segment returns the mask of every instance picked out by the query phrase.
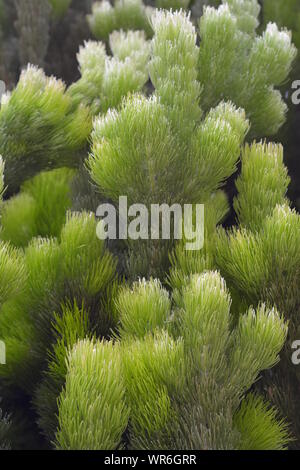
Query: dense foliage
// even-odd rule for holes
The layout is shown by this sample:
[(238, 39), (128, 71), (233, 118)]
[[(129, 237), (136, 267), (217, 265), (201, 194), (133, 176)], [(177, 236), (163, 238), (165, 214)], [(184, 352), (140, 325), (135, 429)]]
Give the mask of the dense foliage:
[[(118, 0), (114, 2), (19, 0), (0, 3), (2, 32), (1, 74), (9, 90), (2, 97), (0, 113), (0, 190), (1, 197), (0, 266), (0, 340), (5, 347), (5, 364), (0, 364), (0, 449), (94, 449), (280, 450), (300, 446), (299, 367), (291, 361), (294, 342), (300, 339), (300, 216), (289, 199), (290, 174), (285, 164), (283, 145), (263, 140), (268, 137), (277, 141), (288, 112), (285, 91), (297, 53), (297, 21), (289, 17), (289, 1), (283, 16), (259, 26), (260, 4), (255, 0), (191, 1), (165, 0)], [(144, 204), (145, 209), (191, 205), (193, 235), (203, 241), (203, 249), (186, 250), (187, 238), (162, 240), (160, 230), (147, 240), (140, 223), (138, 239), (100, 239), (104, 227), (94, 214), (100, 203), (117, 205), (125, 195), (129, 205)], [(197, 204), (204, 205), (204, 228), (195, 223)], [(263, 2), (264, 19), (279, 14), (267, 0)]]

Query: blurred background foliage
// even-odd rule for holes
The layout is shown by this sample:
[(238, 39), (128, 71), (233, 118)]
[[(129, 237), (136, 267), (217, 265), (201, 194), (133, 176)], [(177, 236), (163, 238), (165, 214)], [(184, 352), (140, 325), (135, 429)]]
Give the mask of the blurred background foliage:
[[(79, 69), (76, 55), (81, 45), (88, 39), (104, 40), (109, 53), (108, 36), (115, 24), (115, 2), (105, 2), (109, 12), (107, 22), (103, 22), (103, 28), (93, 30), (89, 17), (95, 2), (91, 0), (0, 0), (0, 79), (6, 83), (8, 89), (12, 90), (18, 81), (22, 70), (27, 67), (28, 62), (43, 68), (47, 76), (52, 75), (64, 81), (68, 86), (82, 80), (71, 91), (79, 96), (85, 77)], [(61, 231), (66, 210), (70, 209), (95, 207), (93, 187), (87, 192), (88, 178), (86, 174), (74, 176), (74, 171), (61, 168), (52, 172), (38, 174), (17, 188), (18, 193), (8, 201), (2, 216), (2, 241), (10, 240), (15, 249), (25, 248), (33, 237), (57, 237)], [(283, 142), (285, 150), (285, 160), (292, 180), (289, 195), (294, 205), (300, 208), (300, 181), (299, 140), (300, 106), (293, 105), (291, 100), (292, 82), (300, 77), (299, 56), (289, 80), (281, 89), (289, 109), (288, 119), (278, 135), (271, 140)], [(74, 292), (74, 285), (81, 284), (82, 280), (59, 278), (59, 282), (54, 283), (51, 295), (56, 303), (50, 306), (51, 313), (64, 308), (68, 311), (69, 305), (62, 307), (61, 300), (64, 296), (76, 297), (79, 306), (84, 299), (94, 314), (108, 311), (106, 295), (106, 285), (102, 285), (102, 279), (95, 277), (90, 284), (100, 286), (95, 296), (93, 292)], [(294, 43), (300, 48), (300, 0), (261, 0), (261, 29), (274, 20), (278, 25), (292, 30)], [(205, 5), (219, 6), (221, 0), (163, 0), (145, 1), (136, 7), (139, 2), (134, 0), (136, 14), (140, 8), (141, 16), (119, 15), (122, 27), (136, 29), (145, 26), (147, 36), (151, 37), (151, 30), (144, 21), (144, 9), (155, 6), (176, 8), (181, 4), (191, 8), (194, 21), (199, 18)], [(87, 236), (95, 236), (95, 226), (87, 216), (83, 214), (82, 219), (70, 219), (59, 244), (45, 244), (44, 250), (53, 250), (54, 268), (61, 273), (61, 253), (69, 245), (76, 254), (77, 244), (72, 242), (78, 238), (77, 224), (84, 234), (88, 225)], [(42, 335), (36, 346), (33, 332), (28, 328), (29, 345), (34, 344), (34, 357), (38, 359), (34, 369), (29, 362), (30, 376), (32, 371), (41, 374), (40, 360), (45, 360), (45, 348), (40, 347), (47, 343), (50, 327), (43, 314), (49, 307), (48, 290), (41, 308), (41, 317), (37, 323), (42, 332), (46, 331), (46, 339)], [(52, 413), (51, 404), (48, 397), (48, 388), (52, 378), (50, 372), (35, 397), (37, 406), (47, 414)], [(82, 278), (86, 278), (86, 273), (95, 258), (95, 248), (88, 238), (83, 244), (79, 236), (80, 246), (92, 247), (86, 252)], [(38, 444), (29, 442), (31, 434), (35, 437), (35, 430), (30, 428), (24, 432), (23, 417), (14, 416), (14, 422), (20, 426), (29, 448)], [(116, 267), (109, 256), (104, 258), (103, 278), (111, 279)], [(10, 400), (18, 402), (16, 406), (27, 410), (26, 422), (33, 422), (31, 403), (20, 401), (18, 395)], [(283, 295), (280, 300), (298, 299), (298, 285), (291, 283), (283, 266), (282, 270), (285, 274), (286, 285), (291, 284), (289, 292), (296, 291), (295, 295)], [(48, 159), (57, 149), (49, 136), (41, 153)], [(299, 260), (293, 254), (299, 246), (296, 229), (291, 238), (295, 242), (287, 245), (291, 250), (291, 258), (295, 263)], [(226, 188), (231, 200), (235, 194), (234, 175)], [(279, 282), (274, 282), (275, 288), (268, 293), (268, 299), (277, 300)], [(63, 265), (66, 272), (70, 269), (70, 262), (73, 258), (72, 252), (67, 252)], [(4, 415), (5, 419), (0, 420), (0, 437), (3, 428), (9, 426), (9, 416)], [(63, 91), (59, 88), (59, 102), (70, 102)], [(55, 121), (55, 129), (61, 131), (63, 143), (65, 136), (61, 123)], [(28, 312), (37, 310), (30, 297), (27, 306)], [(38, 243), (30, 248), (29, 253), (41, 251)], [(9, 303), (6, 306), (6, 318), (10, 318), (10, 309), (15, 307)], [(114, 319), (109, 318), (109, 322), (105, 324), (104, 335), (109, 329)], [(78, 266), (75, 262), (71, 267), (75, 277), (79, 271)], [(226, 253), (231, 260), (234, 251), (230, 245)], [(9, 320), (6, 324), (9, 331), (17, 325)], [(27, 153), (32, 157), (33, 145), (30, 140)], [(104, 304), (100, 303), (100, 290), (105, 292)], [(224, 272), (231, 265), (224, 256)], [(265, 267), (267, 258), (265, 249), (261, 265)], [(132, 18), (139, 18), (135, 28), (131, 23)], [(102, 274), (97, 265), (91, 272)], [(32, 388), (27, 382), (21, 385), (27, 390)], [(16, 222), (22, 220), (19, 230), (15, 230)], [(16, 113), (11, 113), (13, 122), (18, 126), (15, 117)], [(270, 264), (273, 260), (274, 249), (272, 244)], [(49, 192), (53, 205), (47, 205)], [(39, 290), (41, 273), (37, 269)], [(82, 108), (78, 112), (85, 123)], [(23, 381), (23, 375), (18, 373), (18, 380)], [(23, 372), (25, 377), (29, 371), (24, 367)], [(284, 189), (286, 179), (284, 174), (282, 178)], [(72, 136), (80, 134), (76, 128)], [(285, 210), (281, 218), (285, 224)], [(24, 443), (18, 443), (16, 447), (24, 447)], [(270, 218), (269, 227), (275, 225)], [(238, 245), (235, 253), (241, 254)], [(280, 251), (278, 258), (285, 259)], [(54, 116), (59, 115), (56, 106)], [(41, 139), (36, 137), (35, 141), (39, 144)], [(6, 398), (0, 387), (0, 395)], [(56, 272), (53, 268), (53, 275), (56, 280)], [(248, 189), (252, 190), (252, 180)], [(102, 245), (97, 250), (102, 253)], [(69, 109), (70, 114), (77, 110)], [(80, 129), (84, 128), (80, 120)], [(246, 237), (244, 243), (248, 249)], [(20, 313), (16, 307), (16, 316)], [(86, 135), (81, 139), (86, 142)], [(89, 136), (89, 127), (86, 132)]]

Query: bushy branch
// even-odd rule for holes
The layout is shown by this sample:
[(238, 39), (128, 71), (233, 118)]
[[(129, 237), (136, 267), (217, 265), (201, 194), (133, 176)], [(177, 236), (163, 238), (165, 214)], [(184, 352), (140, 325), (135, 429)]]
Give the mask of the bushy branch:
[(287, 169), (283, 162), (283, 149), (281, 145), (269, 144), (254, 144), (251, 146), (246, 145), (242, 158), (242, 172), (236, 182), (236, 186), (238, 190), (238, 196), (234, 202), (234, 208), (238, 216), (240, 225), (252, 229), (259, 229), (265, 218), (272, 213), (276, 206), (287, 203), (286, 194), (290, 180)]
[[(122, 446), (122, 435), (128, 427), (129, 448), (138, 449), (231, 449), (244, 447), (271, 449), (284, 448), (289, 440), (285, 423), (275, 418), (275, 411), (269, 411), (260, 399), (243, 401), (243, 397), (263, 369), (272, 367), (276, 363), (287, 334), (287, 326), (276, 310), (260, 305), (256, 311), (250, 309), (232, 330), (231, 299), (223, 279), (215, 272), (207, 272), (201, 275), (194, 275), (174, 298), (177, 307), (174, 315), (168, 319), (169, 326), (161, 322), (161, 312), (168, 316), (168, 297), (165, 291), (151, 281), (137, 285), (130, 291), (121, 291), (118, 302), (121, 318), (120, 335), (121, 343), (78, 342), (69, 358), (66, 386), (59, 399), (59, 414), (60, 428), (57, 435), (58, 444), (60, 448), (101, 449), (115, 449)], [(243, 431), (253, 425), (253, 421), (261, 419), (264, 414), (266, 420), (265, 425), (269, 431), (268, 437), (250, 436), (247, 445)], [(132, 307), (129, 314), (142, 319), (141, 326), (134, 330), (123, 322), (128, 301)], [(178, 337), (172, 337), (172, 330), (178, 332)], [(118, 417), (113, 411), (120, 409)]]
[(119, 346), (109, 342), (94, 342), (85, 340), (78, 343), (71, 352), (68, 359), (68, 370), (65, 388), (59, 399), (59, 428), (56, 436), (57, 448), (67, 450), (108, 450), (118, 448), (123, 434), (127, 426), (129, 413), (125, 401), (125, 382), (121, 367), (122, 363)]
[(16, 27), (19, 37), (19, 55), (20, 63), (23, 67), (30, 63), (41, 67), (44, 66), (44, 60), (47, 53), (50, 38), (49, 34), (50, 30), (50, 18), (51, 8), (48, 0), (29, 0), (25, 1), (21, 0), (14, 0), (16, 7), (18, 19), (17, 18)]
[[(7, 302), (3, 307), (0, 317), (0, 335), (6, 343), (7, 351), (7, 366), (0, 369), (0, 373), (7, 383), (15, 383), (22, 389), (32, 394), (41, 377), (42, 371), (45, 365), (46, 351), (51, 348), (54, 339), (51, 327), (54, 317), (54, 313), (61, 314), (62, 304), (76, 301), (78, 305), (84, 304), (90, 315), (91, 326), (98, 334), (103, 336), (107, 335), (114, 323), (114, 319), (107, 308), (108, 299), (111, 291), (110, 286), (114, 279), (116, 263), (112, 256), (105, 250), (104, 243), (96, 237), (96, 221), (92, 214), (83, 213), (69, 215), (66, 223), (61, 233), (59, 242), (54, 239), (34, 239), (26, 250), (24, 258), (26, 278), (24, 292)], [(10, 289), (13, 284), (9, 283)]]
[(134, 32), (130, 31), (126, 33), (116, 31), (110, 35), (110, 47), (114, 57), (110, 57), (106, 55), (105, 47), (103, 43), (91, 41), (85, 43), (84, 47), (81, 47), (77, 57), (80, 67), (81, 79), (69, 88), (68, 93), (72, 98), (73, 102), (76, 106), (84, 104), (90, 107), (93, 115), (97, 115), (100, 111), (105, 112), (110, 108), (114, 108), (119, 106), (123, 98), (130, 93), (141, 91), (148, 80), (147, 66), (149, 55), (149, 44), (146, 40), (144, 32)]
[(72, 2), (72, 0), (48, 0), (51, 6), (52, 10), (53, 13), (56, 19), (58, 19), (62, 17), (66, 12), (70, 6)]
[(67, 169), (52, 170), (54, 171), (40, 173), (33, 178), (22, 185), (21, 192), (4, 203), (2, 210), (1, 221), (2, 230), (0, 236), (1, 239), (10, 243), (17, 247), (26, 247), (33, 237), (58, 237), (64, 224), (66, 211), (71, 208), (71, 182), (74, 177), (74, 171)]
[(282, 84), (288, 76), (297, 52), (295, 47), (291, 43), (291, 34), (285, 30), (279, 30), (275, 24), (270, 23), (261, 37), (254, 32), (258, 24), (259, 7), (256, 0), (233, 1), (222, 4), (218, 9), (207, 7), (199, 23), (201, 41), (199, 65), (199, 81), (205, 89), (202, 96), (204, 109), (209, 109), (214, 106), (222, 99), (228, 99), (244, 109), (251, 122), (251, 135), (256, 136), (275, 135), (284, 122), (287, 108), (276, 88)]
[(151, 11), (150, 7), (146, 8), (144, 5), (142, 0), (116, 0), (116, 1), (113, 7), (108, 0), (101, 0), (103, 1), (93, 3), (91, 13), (88, 17), (89, 26), (95, 38), (101, 40), (108, 40), (110, 34), (116, 30), (121, 30), (125, 31), (130, 30), (144, 30), (149, 37), (151, 34), (151, 28), (148, 19), (148, 15)]

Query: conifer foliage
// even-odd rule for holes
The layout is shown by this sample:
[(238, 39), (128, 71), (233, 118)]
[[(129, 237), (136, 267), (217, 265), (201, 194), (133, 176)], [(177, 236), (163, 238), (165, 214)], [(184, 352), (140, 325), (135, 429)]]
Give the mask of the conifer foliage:
[[(281, 450), (300, 446), (299, 367), (291, 363), (292, 346), (299, 336), (300, 262), (300, 217), (287, 197), (290, 176), (284, 162), (284, 149), (279, 143), (252, 142), (250, 138), (274, 135), (284, 122), (287, 108), (278, 87), (287, 79), (296, 53), (290, 33), (271, 22), (262, 34), (258, 34), (260, 8), (256, 0), (229, 0), (221, 2), (199, 2), (201, 18), (190, 15), (190, 1), (157, 1), (149, 5), (137, 0), (96, 1), (87, 19), (95, 39), (82, 42), (77, 57), (80, 75), (68, 86), (35, 65), (26, 65), (15, 88), (3, 96), (0, 112), (0, 212), (0, 340), (6, 349), (6, 364), (0, 364), (0, 448), (43, 448), (63, 450), (233, 450)], [(195, 251), (186, 250), (185, 240), (142, 237), (136, 240), (101, 240), (95, 209), (102, 201), (118, 207), (119, 198), (126, 195), (128, 205), (143, 204), (150, 213), (152, 204), (175, 206), (205, 204), (204, 247)], [(70, 1), (49, 1), (47, 13), (57, 25), (72, 6)], [(226, 194), (226, 183), (238, 171), (232, 205)], [(236, 219), (230, 228), (221, 225), (231, 208)], [(19, 17), (18, 30), (25, 32)]]
[[(251, 132), (252, 136), (260, 136), (275, 135), (284, 122), (287, 108), (277, 88), (284, 83), (290, 71), (292, 63), (296, 55), (296, 48), (292, 46), (290, 34), (285, 30), (279, 30), (275, 23), (269, 23), (261, 36), (256, 31), (259, 25), (259, 19), (260, 7), (257, 0), (225, 0), (221, 2), (202, 2), (204, 9), (203, 15), (193, 20), (199, 24), (200, 43), (198, 67), (198, 79), (202, 86), (202, 107), (206, 111), (215, 106), (224, 98), (231, 101), (246, 110), (252, 125)], [(93, 3), (93, 12), (89, 19), (90, 26), (94, 36), (99, 39), (108, 39), (109, 34), (115, 29), (130, 29), (145, 30), (147, 35), (150, 35), (147, 16), (150, 20), (152, 35), (155, 30), (151, 24), (152, 12), (144, 6), (141, 0), (132, 0), (116, 1), (114, 8), (107, 0)], [(188, 2), (156, 1), (157, 6), (163, 8), (188, 8)], [(217, 8), (207, 6), (215, 3), (222, 4)]]
[[(277, 355), (285, 339), (287, 328), (277, 312), (261, 305), (256, 312), (252, 309), (242, 316), (236, 328), (231, 330), (230, 306), (231, 300), (224, 282), (216, 271), (193, 276), (175, 296), (176, 313), (175, 320), (170, 319), (171, 300), (165, 290), (155, 281), (141, 281), (130, 291), (121, 291), (118, 303), (120, 319), (119, 339), (115, 344), (107, 343), (79, 342), (70, 354), (65, 388), (59, 400), (59, 430), (57, 436), (58, 448), (69, 449), (122, 448), (122, 436), (129, 422), (130, 447), (137, 449), (223, 449), (244, 448), (247, 432), (257, 412), (257, 419), (265, 421), (267, 441), (253, 441), (253, 447), (279, 449), (285, 446), (288, 440), (288, 435), (285, 425), (276, 420), (275, 415), (259, 398), (248, 398), (239, 410), (240, 399), (254, 381), (261, 369), (271, 367), (278, 359)], [(114, 380), (113, 395), (111, 381)], [(93, 373), (98, 366), (99, 373)]]
[(42, 170), (66, 166), (77, 167), (80, 159), (80, 152), (85, 146), (90, 130), (89, 110), (83, 106), (74, 111), (71, 98), (65, 92), (65, 85), (58, 79), (46, 77), (42, 69), (29, 65), (27, 69), (23, 71), (17, 86), (11, 94), (7, 93), (2, 99), (0, 114), (0, 151), (5, 157), (6, 168), (5, 175), (5, 183), (8, 187), (9, 193), (13, 193), (19, 189), (23, 181), (33, 176)]
[(187, 8), (191, 2), (190, 0), (155, 0), (149, 3), (153, 5), (145, 5), (143, 0), (117, 0), (110, 2), (107, 0), (93, 2), (91, 14), (88, 17), (88, 22), (93, 35), (97, 39), (107, 41), (111, 32), (115, 30), (145, 30), (147, 36), (152, 36), (153, 33), (149, 19), (154, 10), (153, 6), (158, 8), (178, 10)]
[[(154, 95), (148, 98), (141, 96), (133, 96), (126, 99), (119, 111), (111, 111), (95, 120), (92, 136), (92, 152), (88, 164), (92, 178), (105, 196), (117, 203), (120, 196), (127, 195), (128, 204), (143, 203), (150, 209), (150, 204), (178, 204), (205, 202), (237, 168), (241, 145), (248, 129), (248, 122), (243, 111), (230, 103), (221, 103), (204, 117), (199, 103), (201, 87), (197, 79), (198, 48), (196, 44), (196, 30), (187, 16), (181, 12), (171, 13), (160, 11), (152, 16), (152, 22), (155, 34), (152, 44), (152, 53), (149, 65), (151, 79), (155, 89)], [(136, 250), (128, 256), (131, 275), (136, 268), (138, 276), (158, 275), (169, 254), (162, 252), (161, 247), (151, 242), (143, 244), (136, 243), (129, 251)], [(174, 180), (181, 183), (174, 186)], [(153, 271), (149, 271), (149, 265)]]
[(113, 57), (107, 56), (104, 44), (100, 42), (90, 41), (85, 43), (84, 47), (81, 47), (77, 56), (81, 75), (81, 79), (69, 87), (68, 93), (72, 98), (73, 103), (77, 106), (84, 104), (90, 107), (94, 116), (100, 113), (119, 106), (123, 97), (130, 93), (141, 91), (148, 80), (147, 65), (150, 53), (150, 46), (143, 31), (130, 31), (126, 33), (122, 31), (114, 31), (110, 36), (109, 42)]

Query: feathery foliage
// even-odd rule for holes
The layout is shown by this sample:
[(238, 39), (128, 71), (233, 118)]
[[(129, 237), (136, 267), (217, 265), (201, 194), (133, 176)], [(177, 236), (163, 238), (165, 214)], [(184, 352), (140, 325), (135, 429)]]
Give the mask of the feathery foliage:
[(269, 144), (255, 144), (250, 147), (247, 144), (242, 157), (242, 172), (236, 182), (236, 186), (238, 190), (238, 197), (235, 199), (234, 208), (239, 218), (240, 225), (254, 230), (260, 228), (262, 223), (267, 216), (271, 215), (277, 204), (283, 204), (286, 202), (285, 198), (290, 180), (287, 169), (284, 165), (283, 160), (283, 149), (281, 145)]
[[(106, 0), (97, 1), (92, 4), (92, 12), (88, 17), (88, 21), (91, 31), (95, 38), (106, 41), (113, 30), (144, 30), (147, 36), (151, 37), (153, 33), (149, 19), (154, 10), (152, 6), (144, 4), (143, 0), (116, 0), (112, 3)], [(189, 0), (153, 0), (152, 5), (159, 9), (166, 9), (175, 11), (182, 9), (187, 9), (191, 1)]]
[[(169, 300), (166, 292), (150, 280), (148, 284), (143, 281), (128, 292), (121, 291), (118, 302), (118, 309), (126, 298), (121, 315), (120, 330), (121, 343), (110, 343), (78, 342), (69, 358), (66, 386), (59, 399), (59, 416), (60, 426), (57, 437), (60, 448), (101, 449), (115, 449), (123, 445), (121, 438), (128, 425), (130, 449), (219, 449), (242, 448), (246, 439), (242, 432), (247, 428), (251, 429), (256, 415), (259, 420), (264, 414), (269, 432), (269, 439), (264, 436), (256, 441), (249, 436), (249, 446), (266, 449), (285, 448), (289, 438), (285, 422), (275, 419), (275, 411), (269, 412), (267, 406), (260, 399), (243, 401), (243, 396), (256, 379), (260, 371), (276, 364), (287, 333), (287, 326), (274, 308), (270, 310), (262, 304), (255, 312), (252, 308), (241, 318), (237, 326), (232, 331), (230, 310), (231, 298), (223, 280), (217, 272), (207, 272), (201, 275), (194, 275), (183, 288), (182, 293), (175, 293), (174, 300), (178, 308), (173, 319), (169, 316), (168, 323), (175, 323), (168, 334), (161, 320), (161, 312), (168, 313), (168, 306), (162, 307)], [(142, 327), (137, 327), (134, 335), (131, 322), (122, 322), (122, 313), (128, 300), (133, 308), (133, 318), (139, 309)], [(110, 383), (112, 367), (115, 373), (114, 384)], [(178, 330), (178, 338), (172, 336), (171, 330)], [(110, 426), (107, 431), (107, 413), (110, 417)], [(111, 410), (122, 409), (117, 416)], [(103, 357), (106, 352), (108, 357), (103, 364)], [(116, 431), (116, 438), (110, 437)], [(78, 406), (81, 412), (75, 412)]]
[(291, 363), (292, 345), (299, 335), (299, 277), (300, 215), (290, 207), (286, 195), (289, 179), (283, 161), (283, 151), (280, 145), (260, 143), (247, 146), (243, 154), (241, 174), (236, 183), (238, 191), (234, 204), (240, 225), (228, 231), (214, 228), (222, 217), (222, 207), (226, 210), (221, 194), (213, 202), (215, 207), (206, 206), (206, 224), (204, 249), (199, 253), (186, 253), (181, 242), (177, 245), (171, 257), (172, 269), (169, 278), (170, 285), (180, 291), (191, 273), (199, 273), (209, 269), (219, 269), (226, 280), (232, 294), (234, 318), (234, 323), (238, 322), (243, 311), (252, 306), (259, 306), (262, 301), (275, 306), (289, 322), (289, 332), (281, 360), (272, 373), (266, 373), (259, 390), (263, 390), (269, 399), (279, 407), (283, 416), (287, 416), (292, 424), (293, 435), (299, 443), (299, 421), (296, 403), (299, 384), (299, 366)]
[[(108, 450), (118, 448), (123, 434), (126, 428), (128, 420), (128, 408), (124, 400), (125, 392), (125, 383), (121, 368), (122, 363), (119, 346), (109, 342), (96, 342), (84, 340), (78, 343), (73, 349), (68, 358), (68, 370), (65, 388), (59, 399), (59, 429), (56, 436), (57, 448), (67, 450)], [(74, 406), (77, 411), (74, 415)]]
[(276, 22), (280, 26), (285, 27), (292, 31), (293, 35), (293, 41), (298, 48), (300, 44), (300, 8), (299, 3), (295, 0), (279, 0), (275, 2), (271, 0), (263, 0), (263, 13), (265, 21), (269, 21)]
[[(256, 137), (275, 135), (285, 121), (287, 108), (278, 89), (287, 79), (297, 52), (291, 41), (291, 35), (286, 29), (279, 30), (275, 23), (269, 23), (261, 36), (256, 32), (259, 25), (260, 6), (257, 0), (225, 0), (221, 2), (202, 2), (201, 16), (198, 20), (199, 32), (201, 40), (198, 53), (198, 80), (202, 87), (201, 105), (205, 113), (223, 100), (229, 100), (245, 110), (251, 122), (251, 135)], [(117, 1), (114, 7), (105, 0), (93, 4), (93, 11), (89, 18), (89, 24), (96, 39), (107, 39), (112, 31), (118, 29), (144, 30), (149, 36), (149, 24), (157, 37), (159, 33), (153, 24), (152, 16), (156, 13), (144, 7), (142, 1), (131, 0)], [(186, 8), (189, 2), (157, 1), (155, 6), (163, 8)], [(167, 66), (163, 62), (162, 67)], [(286, 24), (281, 22), (282, 27)]]
[(104, 44), (100, 42), (90, 41), (86, 42), (83, 48), (81, 47), (77, 57), (80, 67), (81, 78), (69, 88), (68, 93), (72, 98), (74, 105), (77, 106), (84, 104), (91, 108), (91, 112), (95, 115), (101, 111), (105, 112), (110, 108), (114, 108), (119, 106), (124, 96), (134, 92), (141, 91), (148, 79), (148, 75), (146, 67), (149, 55), (149, 42), (147, 42), (143, 31), (130, 31), (127, 33), (115, 31), (110, 37), (110, 47), (114, 57), (107, 56)]
[(48, 366), (44, 374), (44, 377), (35, 394), (34, 403), (39, 417), (38, 422), (40, 428), (51, 443), (54, 439), (58, 424), (58, 407), (57, 400), (65, 384), (67, 372), (67, 358), (70, 351), (77, 342), (91, 336), (91, 326), (88, 312), (83, 307), (79, 309), (75, 301), (75, 305), (63, 305), (61, 311), (60, 315), (56, 314), (52, 324), (55, 340), (53, 348), (49, 352), (49, 359)]
[[(210, 111), (201, 122), (202, 113), (199, 104), (200, 86), (197, 80), (197, 66), (198, 48), (196, 44), (196, 32), (187, 15), (182, 12), (171, 13), (160, 11), (151, 18), (155, 34), (152, 45), (152, 55), (150, 63), (150, 75), (156, 89), (154, 95), (148, 98), (141, 96), (133, 96), (126, 99), (118, 112), (109, 110), (106, 115), (95, 119), (92, 137), (92, 151), (88, 164), (92, 178), (103, 194), (117, 204), (120, 196), (127, 195), (128, 204), (143, 203), (149, 208), (150, 204), (177, 204), (205, 202), (223, 183), (236, 170), (242, 142), (248, 129), (248, 122), (243, 111), (228, 103), (222, 103)], [(133, 249), (142, 251), (133, 255), (134, 261), (138, 266), (139, 260), (145, 260), (145, 266), (138, 271), (138, 275), (157, 275), (155, 264), (160, 264), (163, 259), (168, 257), (161, 254), (164, 250), (150, 243), (145, 245), (136, 243)], [(149, 272), (148, 266), (153, 264), (153, 271)], [(132, 272), (136, 269), (129, 263)]]
[[(83, 213), (81, 214), (71, 214), (62, 230), (59, 241), (52, 239), (34, 239), (26, 250), (24, 260), (26, 272), (26, 279), (24, 292), (4, 305), (0, 317), (0, 334), (7, 346), (7, 366), (0, 369), (1, 377), (9, 383), (15, 381), (24, 391), (32, 393), (39, 379), (45, 363), (45, 353), (50, 347), (54, 339), (51, 327), (54, 317), (54, 313), (59, 314), (63, 303), (76, 301), (78, 306), (83, 303), (90, 316), (91, 327), (100, 335), (106, 335), (113, 324), (113, 319), (109, 314), (106, 309), (110, 289), (106, 290), (115, 277), (115, 262), (111, 255), (105, 251), (104, 243), (96, 237), (96, 221), (92, 214)], [(15, 322), (10, 322), (13, 317)]]
[(266, 136), (275, 134), (284, 123), (287, 107), (277, 89), (287, 78), (296, 55), (296, 49), (291, 43), (291, 35), (285, 30), (279, 30), (275, 23), (268, 24), (262, 36), (256, 34), (260, 8), (257, 0), (239, 1), (226, 1), (217, 9), (209, 7), (205, 8), (199, 23), (201, 41), (199, 61), (199, 80), (204, 89), (202, 96), (202, 105), (205, 110), (209, 109), (223, 99), (230, 100), (245, 110), (251, 123), (251, 136)]
[(41, 67), (44, 65), (44, 60), (48, 49), (49, 41), (50, 17), (51, 9), (48, 0), (29, 0), (25, 1), (19, 0), (14, 0), (16, 8), (17, 14), (16, 28), (18, 32), (19, 42), (18, 49), (20, 62), (22, 66), (32, 63)]
[(118, 330), (123, 340), (129, 337), (143, 338), (148, 331), (152, 331), (156, 328), (162, 328), (170, 316), (171, 304), (168, 293), (160, 284), (158, 280), (152, 280), (148, 283), (144, 280), (134, 284), (132, 290), (123, 289), (119, 296), (116, 307), (119, 313), (119, 325)]
[(18, 84), (11, 94), (5, 95), (2, 99), (2, 104), (0, 112), (0, 152), (5, 158), (5, 181), (10, 195), (18, 190), (23, 182), (43, 170), (67, 166), (75, 167), (80, 165), (80, 151), (84, 150), (91, 127), (91, 123), (88, 110), (81, 105), (76, 111), (72, 110), (72, 98), (66, 94), (64, 84), (53, 77), (47, 78), (42, 70), (29, 65), (26, 70), (22, 73)]
[(9, 417), (5, 416), (4, 417), (0, 408), (0, 450), (8, 450), (10, 447), (9, 443), (7, 440), (7, 436), (9, 432), (11, 424), (9, 420)]
[(278, 354), (286, 338), (287, 328), (276, 310), (269, 310), (262, 304), (255, 312), (252, 308), (245, 314), (241, 316), (236, 326), (232, 331), (230, 310), (231, 300), (224, 282), (217, 273), (207, 272), (201, 275), (194, 275), (183, 289), (182, 297), (177, 302), (180, 308), (179, 315), (180, 330), (183, 336), (186, 347), (188, 378), (189, 387), (186, 402), (183, 406), (183, 424), (180, 428), (180, 448), (197, 449), (237, 449), (241, 438), (234, 424), (234, 416), (238, 409), (241, 398), (255, 380), (261, 370), (271, 367), (278, 362)]
[(275, 409), (268, 406), (260, 397), (251, 394), (243, 402), (234, 420), (236, 426), (242, 437), (240, 444), (240, 450), (261, 450), (265, 449), (272, 450), (284, 450), (289, 442), (290, 441), (289, 434), (285, 423), (279, 420)]

